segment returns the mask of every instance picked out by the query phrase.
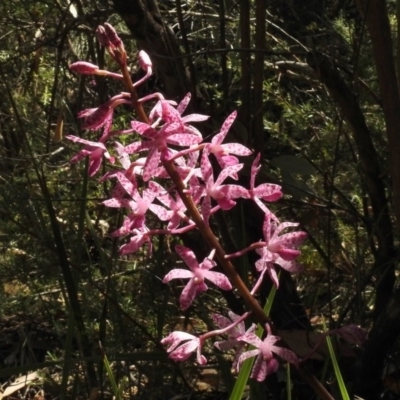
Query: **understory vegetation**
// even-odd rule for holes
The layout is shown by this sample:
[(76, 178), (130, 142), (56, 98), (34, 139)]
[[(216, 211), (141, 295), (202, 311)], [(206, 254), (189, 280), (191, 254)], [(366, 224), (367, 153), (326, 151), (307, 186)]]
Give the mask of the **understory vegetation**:
[[(191, 99), (186, 114), (200, 113), (211, 117), (197, 126), (207, 143), (219, 132), (224, 121), (236, 109), (238, 113), (225, 141), (240, 143), (253, 151), (253, 157), (240, 160), (244, 165), (237, 182), (248, 186), (255, 154), (262, 154), (257, 182), (281, 185), (284, 197), (268, 206), (283, 221), (297, 222), (308, 239), (300, 246), (303, 272), (292, 275), (279, 267), (279, 288), (276, 292), (267, 273), (256, 297), (262, 308), (273, 291), (274, 295), (270, 316), (277, 334), (299, 358), (307, 370), (335, 400), (343, 397), (323, 332), (354, 324), (369, 332), (366, 342), (359, 346), (332, 335), (333, 350), (350, 397), (368, 400), (400, 398), (400, 293), (398, 275), (400, 220), (400, 42), (398, 36), (400, 9), (394, 1), (243, 0), (74, 0), (0, 1), (0, 398), (11, 399), (229, 399), (238, 375), (231, 370), (233, 354), (223, 353), (208, 342), (202, 351), (209, 363), (199, 366), (194, 357), (180, 364), (170, 359), (161, 341), (173, 331), (183, 331), (196, 335), (216, 328), (212, 316), (232, 310), (239, 315), (249, 310), (236, 290), (226, 293), (214, 285), (182, 313), (178, 303), (185, 281), (179, 280), (167, 285), (161, 281), (171, 269), (185, 265), (175, 251), (177, 243), (191, 248), (200, 261), (211, 252), (197, 230), (177, 236), (153, 235), (151, 256), (146, 246), (131, 254), (122, 255), (119, 248), (130, 239), (111, 235), (121, 226), (127, 210), (107, 207), (102, 202), (110, 198), (117, 181), (98, 178), (117, 167), (104, 161), (97, 176), (88, 178), (89, 162), (70, 163), (78, 147), (64, 137), (71, 135), (97, 141), (98, 133), (83, 129), (79, 111), (98, 107), (123, 90), (119, 81), (100, 76), (76, 75), (68, 67), (81, 59), (118, 74), (116, 64), (95, 38), (96, 28), (108, 21), (117, 30), (124, 43), (132, 82), (144, 75), (137, 64), (140, 49), (149, 53), (155, 73), (137, 90), (139, 98), (158, 91), (178, 104), (190, 91)], [(234, 253), (263, 238), (263, 213), (254, 205), (239, 199), (235, 208), (213, 218), (211, 227), (227, 253)], [(242, 399), (316, 399), (322, 397), (297, 369), (282, 363), (280, 369), (262, 382), (249, 379)], [(236, 270), (249, 288), (257, 273), (255, 267), (258, 256), (249, 252), (244, 257), (232, 260)], [(125, 103), (114, 111), (113, 130), (126, 129), (136, 117), (131, 105)], [(166, 225), (150, 214), (146, 223), (153, 229), (162, 229)], [(125, 146), (132, 142), (131, 134), (117, 138)], [(143, 104), (147, 115), (156, 103)]]

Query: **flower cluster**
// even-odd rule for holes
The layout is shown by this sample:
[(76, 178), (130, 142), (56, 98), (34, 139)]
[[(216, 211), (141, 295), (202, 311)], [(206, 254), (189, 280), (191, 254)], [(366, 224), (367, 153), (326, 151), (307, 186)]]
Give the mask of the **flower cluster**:
[[(98, 107), (82, 111), (77, 117), (83, 120), (82, 128), (94, 131), (103, 130), (97, 142), (74, 136), (66, 136), (70, 140), (85, 146), (70, 161), (75, 162), (89, 156), (89, 175), (94, 176), (100, 171), (104, 158), (113, 164), (118, 160), (120, 166), (105, 173), (101, 180), (110, 179), (116, 182), (110, 198), (104, 202), (105, 207), (126, 208), (126, 216), (121, 226), (111, 235), (129, 239), (120, 249), (121, 254), (132, 254), (146, 244), (151, 252), (153, 236), (162, 234), (175, 235), (196, 229), (208, 236), (213, 235), (209, 222), (214, 213), (234, 208), (239, 198), (255, 202), (264, 213), (263, 239), (234, 254), (226, 255), (216, 248), (210, 248), (211, 254), (199, 263), (193, 251), (179, 244), (174, 249), (189, 269), (178, 268), (171, 270), (162, 281), (168, 283), (175, 279), (189, 279), (180, 296), (180, 307), (186, 310), (199, 295), (208, 289), (206, 280), (222, 290), (232, 290), (232, 283), (225, 274), (211, 270), (217, 265), (214, 256), (221, 263), (230, 263), (229, 259), (240, 256), (248, 251), (256, 251), (260, 257), (255, 266), (260, 275), (249, 296), (253, 295), (266, 272), (278, 288), (277, 266), (292, 272), (298, 272), (300, 267), (296, 260), (300, 253), (298, 248), (307, 236), (302, 231), (282, 232), (298, 224), (279, 221), (266, 204), (280, 199), (282, 194), (280, 185), (265, 183), (256, 186), (256, 179), (260, 166), (260, 154), (256, 155), (252, 165), (248, 188), (234, 183), (243, 167), (239, 158), (251, 155), (252, 151), (239, 143), (225, 143), (225, 139), (236, 117), (236, 111), (228, 116), (220, 130), (209, 143), (205, 142), (200, 131), (192, 124), (207, 120), (208, 116), (197, 114), (183, 115), (190, 100), (190, 93), (179, 104), (165, 99), (159, 92), (140, 99), (136, 97), (136, 87), (144, 82), (152, 73), (152, 62), (144, 51), (139, 51), (139, 64), (145, 75), (137, 82), (128, 81), (130, 74), (126, 74), (127, 58), (123, 43), (111, 25), (105, 24), (96, 30), (99, 41), (118, 64), (123, 74), (117, 74), (102, 70), (95, 65), (85, 62), (73, 63), (70, 68), (74, 73), (99, 75), (123, 81), (128, 92), (122, 92)], [(204, 341), (214, 336), (227, 334), (229, 339), (214, 343), (221, 351), (235, 349), (234, 369), (238, 370), (245, 359), (257, 355), (252, 375), (256, 380), (263, 380), (267, 374), (274, 372), (279, 367), (275, 355), (297, 366), (297, 358), (293, 352), (277, 345), (279, 338), (271, 333), (270, 326), (266, 325), (267, 336), (262, 340), (254, 334), (254, 326), (246, 331), (243, 320), (251, 314), (249, 312), (240, 317), (229, 312), (230, 318), (215, 315), (214, 320), (219, 329), (197, 337), (185, 332), (173, 332), (161, 342), (170, 346), (167, 350), (171, 358), (178, 361), (184, 361), (195, 351), (200, 365), (206, 363), (205, 357), (201, 354)], [(122, 104), (130, 104), (136, 110), (137, 120), (131, 121), (129, 129), (112, 131), (114, 109)], [(150, 213), (164, 223), (164, 229), (152, 229), (148, 217)], [(148, 117), (143, 110), (143, 103), (154, 103)], [(116, 139), (128, 135), (134, 139), (128, 144), (123, 144)], [(247, 344), (255, 347), (244, 353)], [(219, 165), (218, 175), (212, 165)]]

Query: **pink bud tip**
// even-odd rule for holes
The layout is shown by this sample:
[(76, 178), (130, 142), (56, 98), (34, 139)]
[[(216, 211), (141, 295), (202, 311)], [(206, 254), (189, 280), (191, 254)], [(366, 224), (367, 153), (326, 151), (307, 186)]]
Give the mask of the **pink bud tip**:
[(111, 44), (106, 32), (103, 26), (98, 26), (96, 30), (96, 35), (99, 42), (103, 47), (109, 47)]
[(108, 23), (105, 23), (104, 26), (105, 31), (109, 41), (111, 42), (111, 44), (118, 48), (119, 47), (122, 45), (122, 42), (113, 26)]
[(142, 50), (139, 53), (139, 63), (142, 69), (147, 72), (150, 67), (151, 70), (152, 66), (152, 63), (150, 58), (146, 52)]
[(97, 73), (96, 72), (99, 68), (95, 65), (88, 62), (83, 61), (79, 61), (69, 66), (70, 70), (76, 73), (88, 75), (93, 74)]

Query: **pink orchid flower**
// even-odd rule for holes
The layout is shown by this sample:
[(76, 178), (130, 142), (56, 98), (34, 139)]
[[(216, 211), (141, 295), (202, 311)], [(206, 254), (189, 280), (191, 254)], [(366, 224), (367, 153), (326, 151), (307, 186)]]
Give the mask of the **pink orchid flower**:
[(240, 356), (238, 362), (239, 368), (245, 360), (251, 357), (258, 356), (254, 364), (250, 377), (255, 379), (260, 382), (264, 381), (267, 375), (274, 373), (278, 369), (279, 365), (278, 361), (274, 358), (273, 354), (277, 354), (281, 358), (290, 363), (298, 367), (298, 358), (291, 350), (274, 345), (280, 340), (280, 337), (272, 335), (269, 325), (266, 325), (267, 331), (267, 335), (263, 341), (253, 333), (246, 333), (238, 339), (255, 347), (255, 349), (247, 351)]
[[(153, 191), (157, 191), (157, 199), (164, 205), (169, 208), (167, 221), (169, 221), (167, 228), (168, 230), (172, 230), (177, 229), (180, 224), (180, 221), (183, 220), (189, 221), (189, 218), (185, 215), (186, 207), (183, 202), (181, 198), (177, 195), (176, 200), (163, 188), (158, 183), (151, 181), (148, 185), (152, 187)], [(200, 196), (192, 196), (194, 203), (198, 202)]]
[(229, 184), (227, 185), (222, 185), (224, 180), (229, 177), (234, 177), (241, 168), (242, 170), (243, 164), (239, 164), (226, 167), (222, 170), (215, 182), (214, 181), (212, 167), (208, 157), (208, 152), (204, 149), (201, 160), (201, 168), (202, 176), (206, 186), (205, 191), (205, 197), (202, 203), (202, 213), (204, 221), (208, 224), (211, 210), (211, 199), (214, 199), (223, 210), (228, 210), (235, 206), (236, 202), (232, 200), (241, 197), (248, 198), (248, 192), (243, 186)]
[(175, 250), (191, 270), (179, 269), (174, 269), (167, 274), (163, 279), (163, 283), (166, 283), (174, 279), (190, 279), (188, 283), (183, 290), (180, 297), (180, 305), (183, 310), (187, 309), (198, 295), (208, 289), (205, 280), (209, 280), (218, 287), (224, 290), (231, 290), (232, 288), (231, 284), (227, 277), (223, 274), (218, 272), (210, 271), (216, 264), (211, 258), (212, 258), (214, 252), (211, 251), (210, 258), (205, 258), (202, 263), (199, 264), (193, 252), (189, 249), (181, 245), (176, 245)]
[[(227, 331), (228, 339), (220, 341), (216, 341), (213, 346), (217, 347), (220, 351), (227, 351), (233, 349), (235, 350), (235, 355), (232, 363), (234, 371), (238, 372), (238, 361), (246, 345), (245, 343), (238, 340), (241, 336), (250, 333), (254, 333), (256, 327), (255, 323), (246, 331), (244, 320), (232, 328)], [(225, 328), (232, 324), (232, 322), (237, 321), (240, 317), (231, 311), (228, 311), (229, 319), (219, 314), (213, 314), (212, 318), (215, 324), (220, 328)]]
[[(201, 365), (205, 365), (207, 362), (206, 358), (201, 354), (202, 346), (201, 340), (195, 336), (190, 334), (186, 332), (178, 331), (174, 331), (165, 338), (161, 340), (161, 344), (169, 345), (167, 352), (171, 354), (169, 354), (169, 358), (176, 361), (185, 361), (190, 357), (193, 352), (197, 351), (197, 362)], [(182, 344), (180, 343), (185, 342)]]
[(257, 205), (266, 213), (270, 213), (269, 209), (262, 203), (260, 199), (270, 202), (274, 202), (280, 199), (284, 195), (281, 191), (281, 187), (278, 185), (266, 183), (260, 185), (255, 188), (255, 179), (258, 172), (261, 166), (259, 164), (261, 153), (259, 153), (254, 160), (251, 167), (250, 186), (249, 194), (250, 198), (254, 200)]
[(180, 146), (188, 146), (198, 144), (202, 139), (194, 134), (186, 133), (182, 133), (179, 129), (179, 124), (175, 123), (169, 124), (165, 124), (162, 128), (158, 130), (148, 124), (137, 121), (132, 121), (131, 125), (135, 131), (143, 136), (146, 140), (142, 141), (140, 149), (146, 148), (150, 149), (143, 170), (143, 180), (148, 181), (154, 174), (160, 162), (167, 159), (172, 152), (168, 148), (168, 144)]
[[(134, 231), (129, 232), (134, 235), (130, 238), (130, 242), (125, 244), (121, 246), (120, 251), (120, 255), (125, 255), (133, 253), (137, 251), (143, 244), (148, 243), (148, 253), (150, 257), (152, 250), (152, 243), (150, 237), (149, 231), (147, 227), (143, 226), (142, 228), (132, 230)], [(111, 234), (111, 236), (119, 236), (117, 235)]]
[(114, 96), (105, 103), (101, 105), (97, 108), (87, 109), (82, 111), (78, 113), (78, 118), (83, 118), (82, 128), (90, 130), (98, 130), (104, 126), (103, 134), (99, 141), (104, 143), (108, 138), (110, 130), (113, 120), (113, 114), (114, 110), (118, 105), (123, 104), (130, 104), (131, 102), (126, 93), (125, 93)]
[(257, 271), (261, 271), (267, 267), (269, 275), (276, 287), (280, 284), (273, 264), (277, 264), (286, 270), (292, 273), (301, 271), (301, 266), (294, 261), (300, 255), (300, 251), (296, 248), (307, 238), (307, 233), (300, 231), (287, 233), (280, 235), (283, 230), (289, 227), (295, 227), (299, 225), (296, 223), (291, 223), (287, 222), (277, 225), (275, 216), (271, 213), (266, 213), (263, 226), (264, 237), (266, 245), (261, 248), (255, 250), (262, 258), (255, 263)]
[(231, 114), (230, 114), (224, 122), (219, 133), (213, 137), (210, 144), (207, 144), (207, 148), (208, 152), (214, 154), (216, 157), (218, 162), (222, 168), (238, 164), (239, 163), (238, 159), (230, 154), (245, 156), (249, 155), (253, 152), (246, 147), (238, 143), (234, 143), (222, 144), (222, 143), (225, 138), (237, 115), (236, 110)]
[(100, 168), (103, 158), (103, 156), (108, 159), (112, 163), (116, 162), (115, 161), (114, 157), (111, 156), (107, 150), (104, 144), (100, 142), (95, 142), (83, 139), (69, 134), (66, 138), (74, 142), (81, 143), (86, 145), (86, 147), (75, 155), (69, 162), (77, 162), (86, 157), (87, 155), (89, 158), (89, 166), (88, 173), (90, 177), (94, 176)]
[(202, 138), (200, 131), (188, 123), (192, 122), (201, 122), (206, 120), (210, 117), (202, 114), (190, 114), (186, 116), (182, 116), (189, 103), (191, 98), (191, 94), (189, 92), (176, 108), (173, 107), (173, 102), (164, 99), (160, 99), (155, 106), (151, 111), (149, 115), (150, 121), (154, 121), (160, 119), (167, 123), (179, 123), (180, 129), (183, 133), (193, 134), (201, 138)]
[(157, 194), (151, 187), (142, 191), (141, 195), (137, 188), (136, 181), (131, 181), (122, 172), (116, 172), (113, 176), (117, 178), (120, 185), (131, 198), (115, 197), (102, 202), (108, 207), (112, 207), (116, 208), (125, 207), (129, 207), (132, 211), (125, 219), (121, 228), (114, 232), (114, 236), (120, 236), (128, 234), (134, 229), (139, 229), (143, 227), (145, 223), (145, 216), (148, 209), (149, 209), (158, 216), (160, 220), (164, 221), (168, 220), (168, 211), (160, 205), (152, 204)]

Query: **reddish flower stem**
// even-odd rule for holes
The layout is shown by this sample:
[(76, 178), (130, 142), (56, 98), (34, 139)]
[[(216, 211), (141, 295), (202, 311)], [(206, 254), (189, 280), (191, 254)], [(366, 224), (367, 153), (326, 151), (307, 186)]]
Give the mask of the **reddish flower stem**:
[(252, 250), (253, 250), (267, 246), (267, 243), (265, 242), (256, 242), (258, 243), (254, 243), (246, 248), (240, 251), (230, 254), (226, 255), (225, 258), (228, 259), (239, 257)]
[(149, 122), (147, 115), (144, 110), (142, 104), (143, 103), (138, 102), (138, 97), (137, 92), (132, 82), (129, 70), (128, 71), (127, 65), (125, 62), (124, 64), (120, 64), (121, 70), (123, 77), (123, 81), (126, 87), (131, 95), (131, 99), (132, 105), (136, 112), (138, 120), (147, 123)]

